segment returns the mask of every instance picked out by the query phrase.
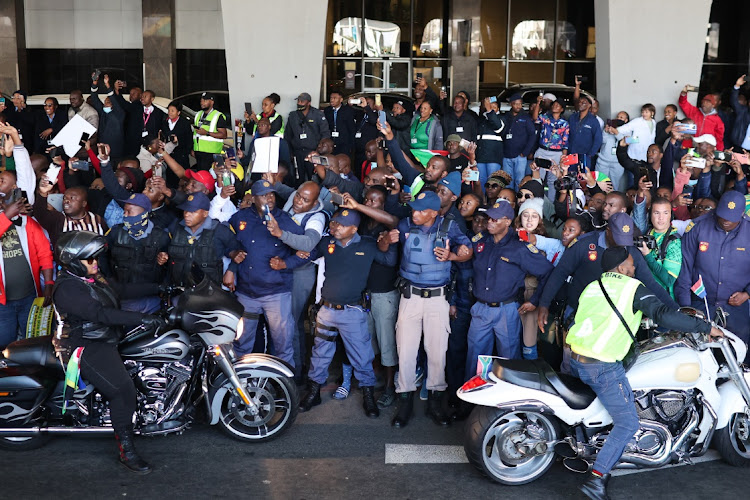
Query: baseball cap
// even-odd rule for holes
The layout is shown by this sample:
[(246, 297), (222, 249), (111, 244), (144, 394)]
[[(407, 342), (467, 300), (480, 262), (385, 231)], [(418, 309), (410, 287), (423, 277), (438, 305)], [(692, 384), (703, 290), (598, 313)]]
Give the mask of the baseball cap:
[(593, 104), (593, 98), (590, 96), (584, 93), (581, 93), (580, 98), (586, 99), (592, 106)]
[(212, 92), (203, 92), (201, 95), (201, 99), (211, 100), (215, 100), (216, 98), (214, 93)]
[(702, 135), (694, 138), (693, 141), (695, 143), (707, 143), (713, 145), (715, 148), (717, 144), (716, 138), (712, 135), (708, 134), (704, 134)]
[(451, 172), (439, 181), (439, 184), (442, 184), (448, 187), (454, 195), (458, 196), (461, 194), (461, 190), (462, 178), (460, 173), (456, 171)]
[(306, 92), (301, 92), (296, 99), (298, 101), (312, 101), (311, 95), (310, 94)]
[(188, 195), (186, 201), (179, 205), (177, 208), (186, 212), (194, 212), (198, 210), (210, 210), (210, 202), (208, 198), (203, 192), (198, 192)]
[(446, 147), (448, 142), (460, 142), (462, 138), (457, 134), (451, 134), (444, 140)]
[(260, 196), (265, 195), (272, 192), (276, 192), (276, 190), (272, 184), (265, 180), (259, 180), (252, 184), (251, 189), (252, 195), (256, 196)]
[(199, 182), (203, 184), (207, 188), (209, 192), (215, 192), (215, 181), (212, 175), (208, 171), (204, 170), (195, 170), (187, 169), (185, 172), (185, 176), (189, 179), (194, 179)]
[(723, 195), (720, 199), (715, 213), (717, 216), (730, 222), (740, 222), (745, 211), (745, 196), (741, 193), (734, 190), (730, 190)]
[(608, 222), (608, 226), (611, 231), (613, 239), (616, 245), (623, 246), (634, 246), (634, 233), (635, 225), (632, 218), (627, 214), (619, 211), (618, 213), (611, 215)]
[(601, 267), (603, 272), (610, 271), (618, 266), (627, 259), (630, 254), (627, 248), (622, 246), (617, 246), (608, 248), (603, 252), (601, 260)]
[(554, 94), (550, 93), (544, 93), (542, 97), (544, 101), (545, 100), (556, 101), (557, 99), (557, 98)]
[(423, 191), (416, 198), (408, 203), (414, 211), (420, 211), (430, 209), (437, 211), (440, 211), (440, 199), (436, 193), (431, 191)]
[(512, 102), (516, 100), (522, 100), (522, 95), (519, 93), (514, 93), (516, 94), (512, 94), (508, 99), (508, 102)]
[(701, 102), (707, 100), (710, 102), (711, 102), (714, 107), (716, 106), (717, 102), (716, 96), (712, 94), (706, 94), (701, 100)]
[(496, 201), (494, 205), (486, 210), (487, 215), (491, 218), (497, 220), (504, 218), (504, 217), (512, 220), (515, 216), (513, 208), (507, 200), (501, 199)]
[(152, 207), (149, 198), (145, 194), (139, 193), (135, 193), (130, 195), (131, 196), (126, 199), (117, 200), (121, 203), (135, 205), (145, 209), (147, 211), (151, 211)]
[(346, 209), (339, 209), (333, 216), (331, 220), (336, 222), (343, 226), (358, 226), (360, 222), (360, 216), (358, 212), (354, 210)]

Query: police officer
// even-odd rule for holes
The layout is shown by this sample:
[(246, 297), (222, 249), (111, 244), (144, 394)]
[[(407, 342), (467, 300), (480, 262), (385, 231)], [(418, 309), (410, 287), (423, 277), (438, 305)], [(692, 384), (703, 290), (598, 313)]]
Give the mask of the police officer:
[(391, 250), (387, 233), (382, 232), (377, 242), (371, 237), (360, 237), (357, 232), (361, 217), (356, 210), (342, 209), (335, 213), (330, 223), (330, 236), (323, 239), (309, 255), (311, 261), (323, 255), (325, 262), (325, 279), (322, 289), (322, 306), (317, 315), (315, 339), (309, 373), (309, 389), (300, 402), (299, 410), (304, 412), (321, 403), (320, 389), (328, 377), (328, 368), (336, 350), (336, 336), (340, 335), (362, 391), (365, 414), (372, 418), (380, 416), (374, 397), (375, 378), (372, 366), (374, 355), (367, 323), (367, 304), (363, 304), (363, 295), (372, 263), (376, 260), (384, 265), (395, 265), (397, 258), (395, 247)]
[(704, 309), (704, 301), (691, 292), (691, 287), (702, 277), (712, 318), (716, 307), (720, 306), (728, 313), (727, 328), (737, 335), (747, 344), (750, 339), (750, 316), (747, 302), (750, 290), (750, 219), (744, 215), (745, 207), (745, 197), (739, 192), (732, 190), (722, 195), (715, 212), (704, 215), (695, 220), (695, 224), (685, 234), (682, 239), (682, 266), (674, 288), (675, 298), (680, 305)]
[(215, 95), (210, 92), (203, 92), (200, 99), (201, 111), (195, 115), (194, 122), (193, 148), (197, 164), (196, 168), (199, 170), (209, 170), (212, 166), (214, 154), (219, 154), (222, 152), (223, 142), (227, 135), (228, 122), (224, 114), (213, 108), (215, 99)]
[[(601, 269), (605, 272), (583, 290), (574, 322), (566, 338), (572, 349), (571, 369), (573, 373), (592, 388), (615, 423), (602, 448), (598, 453), (590, 476), (580, 488), (591, 499), (607, 499), (607, 484), (610, 478), (610, 471), (619, 460), (625, 447), (639, 428), (639, 421), (634, 402), (634, 398), (622, 361), (628, 353), (641, 320), (644, 314), (664, 328), (682, 331), (692, 331), (723, 337), (722, 331), (701, 320), (681, 313), (664, 304), (642, 283), (634, 278), (635, 268), (632, 249), (620, 246), (606, 248), (601, 259)], [(632, 306), (620, 308), (620, 304), (632, 304)]]
[(225, 256), (231, 259), (240, 258), (239, 246), (231, 230), (214, 219), (208, 217), (210, 203), (207, 196), (201, 191), (188, 195), (185, 202), (177, 207), (184, 211), (183, 220), (174, 222), (169, 231), (171, 238), (167, 253), (160, 253), (157, 257), (160, 263), (169, 262), (168, 271), (172, 284), (180, 286), (191, 284), (191, 271), (194, 266), (216, 283), (221, 284), (223, 267), (222, 257)]
[(331, 137), (328, 123), (323, 112), (316, 108), (311, 106), (311, 97), (309, 93), (303, 92), (297, 98), (297, 110), (290, 113), (287, 122), (284, 137), (292, 148), (292, 153), (297, 163), (297, 175), (299, 180), (303, 182), (312, 178), (313, 166), (305, 160), (308, 155), (316, 149), (321, 139)]
[(399, 287), (402, 295), (399, 305), (396, 333), (399, 361), (398, 392), (398, 410), (391, 423), (397, 427), (406, 426), (411, 416), (413, 397), (416, 386), (416, 361), (421, 339), (424, 331), (424, 346), (427, 356), (428, 375), (426, 383), (429, 394), (427, 413), (437, 425), (447, 425), (451, 422), (442, 409), (442, 396), (447, 386), (445, 378), (445, 359), (450, 331), (449, 308), (447, 297), (452, 261), (463, 262), (471, 259), (470, 241), (452, 221), (438, 215), (440, 208), (440, 198), (433, 191), (424, 191), (409, 203), (413, 211), (411, 217), (400, 221), (397, 227), (389, 233), (391, 243), (400, 242), (403, 248), (399, 274), (402, 279)]
[(239, 342), (235, 344), (235, 351), (240, 355), (252, 352), (255, 341), (256, 328), (260, 315), (265, 314), (276, 355), (294, 367), (295, 363), (292, 344), (295, 330), (295, 319), (292, 314), (292, 270), (306, 262), (301, 259), (291, 259), (295, 252), (273, 233), (280, 229), (282, 233), (303, 235), (305, 230), (288, 215), (276, 206), (275, 189), (267, 180), (259, 180), (252, 185), (253, 206), (239, 210), (230, 218), (229, 223), (236, 235), (245, 257), (241, 262), (231, 264), (228, 272), (225, 276), (225, 284), (233, 289), (235, 272), (237, 276), (236, 290), (238, 299), (245, 308), (245, 333)]
[[(486, 212), (489, 218), (486, 235), (474, 242), (474, 295), (477, 301), (471, 309), (471, 322), (468, 333), (468, 349), (465, 380), (469, 379), (474, 373), (479, 355), (492, 353), (494, 338), (499, 356), (509, 359), (521, 359), (521, 322), (519, 314), (536, 310), (539, 293), (543, 288), (553, 267), (534, 245), (521, 242), (516, 232), (511, 226), (515, 216), (514, 211), (508, 202), (501, 200)], [(536, 276), (540, 285), (528, 301), (519, 306), (519, 293), (523, 288), (526, 275)]]
[[(112, 273), (119, 283), (148, 283), (159, 284), (163, 280), (165, 259), (158, 260), (157, 255), (168, 250), (170, 240), (169, 235), (162, 227), (157, 227), (151, 219), (151, 201), (145, 194), (135, 193), (125, 200), (120, 200), (124, 205), (123, 222), (110, 229), (105, 235), (110, 249), (108, 264)], [(159, 309), (161, 303), (157, 295), (123, 301), (122, 310), (152, 313)]]

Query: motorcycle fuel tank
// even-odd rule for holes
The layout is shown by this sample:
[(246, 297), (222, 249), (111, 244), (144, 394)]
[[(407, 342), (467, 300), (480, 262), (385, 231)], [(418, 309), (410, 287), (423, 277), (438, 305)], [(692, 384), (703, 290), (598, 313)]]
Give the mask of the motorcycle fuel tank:
[(180, 311), (182, 327), (188, 332), (199, 335), (207, 345), (215, 345), (231, 343), (235, 338), (239, 322), (245, 309), (232, 295), (206, 280), (181, 296), (176, 307)]
[(675, 346), (671, 348), (648, 351), (641, 354), (628, 372), (627, 377), (633, 390), (649, 390), (654, 388), (669, 389), (685, 389), (695, 387), (699, 381), (702, 370), (699, 354), (694, 350), (687, 347)]
[(122, 358), (142, 361), (147, 362), (174, 362), (183, 359), (188, 353), (190, 345), (189, 336), (183, 330), (177, 329), (172, 329), (155, 336), (157, 337), (150, 336), (138, 338), (126, 343), (120, 347), (120, 353)]

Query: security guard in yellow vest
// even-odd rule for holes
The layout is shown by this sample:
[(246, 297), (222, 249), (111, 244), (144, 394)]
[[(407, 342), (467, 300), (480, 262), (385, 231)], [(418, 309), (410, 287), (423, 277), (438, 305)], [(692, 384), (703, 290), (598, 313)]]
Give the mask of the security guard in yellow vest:
[(671, 309), (663, 303), (639, 281), (633, 278), (635, 271), (634, 261), (627, 248), (622, 246), (613, 246), (604, 251), (601, 261), (603, 273), (599, 279), (589, 284), (581, 294), (575, 320), (567, 336), (572, 351), (571, 372), (592, 388), (612, 418), (614, 425), (596, 459), (590, 476), (580, 488), (590, 499), (608, 499), (606, 490), (611, 470), (619, 460), (627, 444), (639, 428), (639, 421), (634, 402), (634, 396), (626, 375), (622, 362), (629, 350), (644, 314), (664, 328), (682, 331), (693, 331), (718, 336), (724, 336), (720, 330), (701, 320)]
[(197, 163), (196, 170), (209, 170), (212, 166), (214, 154), (219, 154), (222, 152), (223, 142), (227, 137), (228, 122), (224, 114), (213, 108), (215, 99), (215, 95), (210, 92), (204, 92), (200, 98), (201, 111), (196, 114), (194, 121), (193, 149)]

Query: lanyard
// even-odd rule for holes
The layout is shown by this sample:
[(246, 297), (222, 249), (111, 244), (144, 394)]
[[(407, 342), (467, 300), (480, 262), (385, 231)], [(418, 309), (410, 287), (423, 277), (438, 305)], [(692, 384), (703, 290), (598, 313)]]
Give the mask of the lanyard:
[(150, 113), (146, 113), (144, 109), (143, 118), (143, 124), (144, 130), (146, 127), (148, 122), (153, 111)]

